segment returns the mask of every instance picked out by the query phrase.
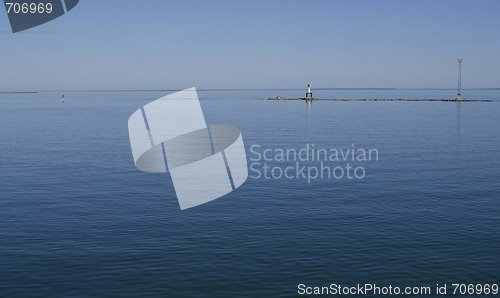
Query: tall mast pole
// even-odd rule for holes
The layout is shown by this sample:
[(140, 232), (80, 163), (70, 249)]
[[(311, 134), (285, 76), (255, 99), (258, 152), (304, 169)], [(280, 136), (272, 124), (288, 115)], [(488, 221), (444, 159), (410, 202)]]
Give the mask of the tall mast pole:
[(461, 100), (462, 99), (461, 96), (462, 86), (461, 86), (462, 68), (462, 63), (463, 59), (457, 59), (458, 61), (458, 85), (457, 100)]

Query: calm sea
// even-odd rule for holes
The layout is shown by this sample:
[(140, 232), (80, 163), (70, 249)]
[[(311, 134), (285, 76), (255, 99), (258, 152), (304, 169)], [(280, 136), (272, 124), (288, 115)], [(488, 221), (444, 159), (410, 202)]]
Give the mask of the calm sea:
[[(130, 115), (145, 104), (170, 92), (66, 92), (63, 106), (60, 93), (0, 95), (0, 297), (79, 297), (102, 296), (171, 297), (295, 297), (300, 283), (310, 286), (353, 285), (360, 283), (400, 286), (434, 286), (438, 283), (500, 283), (500, 91), (463, 91), (464, 97), (496, 100), (491, 103), (397, 102), (323, 102), (265, 101), (258, 98), (282, 96), (303, 96), (303, 91), (287, 90), (262, 91), (199, 91), (207, 122), (211, 124), (231, 124), (241, 128), (249, 160), (254, 157), (249, 148), (257, 144), (259, 149), (300, 148), (312, 143), (317, 148), (377, 148), (379, 160), (365, 163), (366, 176), (362, 179), (249, 179), (239, 189), (213, 202), (180, 212), (170, 175), (142, 173), (134, 168), (126, 124)], [(454, 90), (332, 90), (314, 92), (316, 97), (387, 98), (452, 98)], [(288, 162), (270, 161), (269, 166), (283, 167)]]

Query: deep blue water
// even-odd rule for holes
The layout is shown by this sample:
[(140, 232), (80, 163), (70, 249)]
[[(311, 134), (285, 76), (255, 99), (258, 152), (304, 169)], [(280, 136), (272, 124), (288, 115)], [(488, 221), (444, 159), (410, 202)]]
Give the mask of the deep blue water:
[[(305, 102), (255, 100), (259, 98), (281, 96), (303, 96), (302, 91), (269, 91), (200, 91), (199, 96), (209, 124), (233, 124), (241, 129), (247, 150), (254, 144), (266, 148), (303, 148), (307, 143), (322, 148), (347, 148), (353, 144), (358, 147), (379, 149), (379, 161), (366, 163), (366, 177), (362, 179), (316, 179), (309, 183), (303, 179), (250, 179), (237, 190), (213, 202), (188, 210), (180, 211), (169, 175), (142, 173), (135, 168), (131, 155), (127, 129), (128, 117), (143, 105), (170, 92), (67, 92), (64, 106), (60, 100), (61, 93), (0, 95), (0, 296), (78, 297), (99, 296), (176, 297), (297, 297), (297, 284), (314, 285), (372, 283), (403, 286), (433, 286), (437, 283), (500, 283), (500, 275), (500, 91), (464, 91), (464, 97), (495, 99), (493, 103), (385, 102), (313, 102), (309, 108)], [(344, 90), (314, 92), (317, 97), (368, 97), (451, 98), (454, 92), (447, 90)]]

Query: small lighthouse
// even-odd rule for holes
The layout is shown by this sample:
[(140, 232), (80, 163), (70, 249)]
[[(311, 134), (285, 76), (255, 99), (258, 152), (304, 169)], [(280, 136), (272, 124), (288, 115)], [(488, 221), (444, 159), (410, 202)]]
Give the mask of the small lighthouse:
[(309, 83), (308, 85), (306, 95), (306, 99), (311, 99), (313, 98), (311, 89), (311, 85)]

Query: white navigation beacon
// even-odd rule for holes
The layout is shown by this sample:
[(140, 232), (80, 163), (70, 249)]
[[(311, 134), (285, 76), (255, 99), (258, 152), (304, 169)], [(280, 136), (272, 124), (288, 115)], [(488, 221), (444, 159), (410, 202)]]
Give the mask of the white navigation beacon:
[(311, 99), (313, 98), (311, 89), (311, 85), (309, 84), (308, 83), (308, 88), (306, 94), (306, 99)]

